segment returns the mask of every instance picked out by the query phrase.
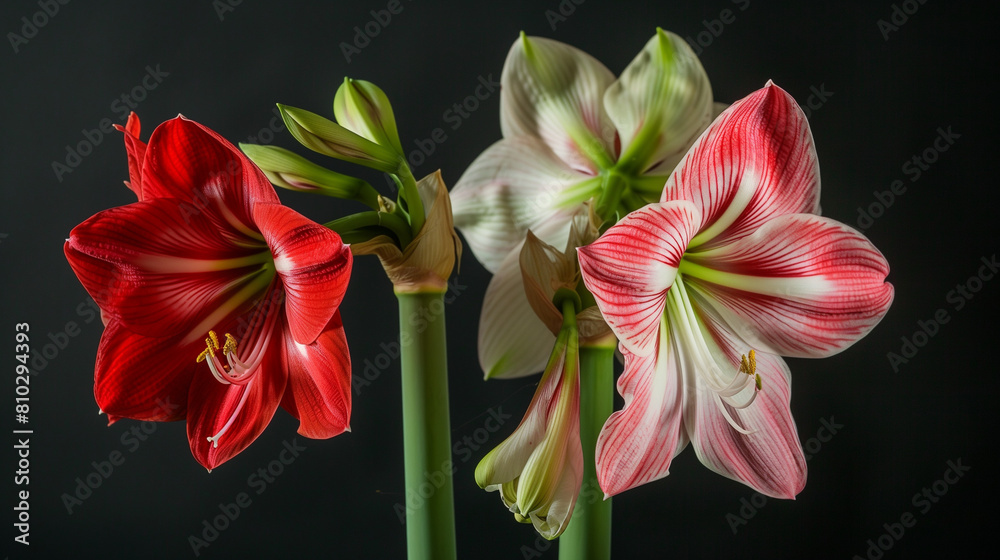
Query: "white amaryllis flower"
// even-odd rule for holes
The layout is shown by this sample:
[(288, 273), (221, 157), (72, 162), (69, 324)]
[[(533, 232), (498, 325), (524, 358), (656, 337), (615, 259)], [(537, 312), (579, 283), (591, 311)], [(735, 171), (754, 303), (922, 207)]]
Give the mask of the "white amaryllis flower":
[(451, 194), (456, 227), (464, 233), (472, 252), (494, 275), (486, 294), (480, 323), (479, 356), (486, 377), (518, 377), (542, 370), (554, 342), (553, 335), (535, 316), (526, 299), (518, 263), (520, 248), (529, 229), (547, 244), (562, 248), (568, 240), (572, 219), (585, 211), (585, 202), (596, 198), (598, 216), (609, 221), (658, 199), (668, 175), (698, 135), (706, 128), (713, 114), (711, 87), (703, 68), (689, 46), (676, 35), (659, 30), (617, 80), (601, 62), (575, 48), (553, 40), (522, 36), (511, 48), (501, 76), (501, 126), (504, 138), (480, 154), (456, 185)]
[(802, 111), (789, 94), (771, 83), (727, 109), (696, 142), (667, 182), (661, 200), (626, 216), (595, 242), (577, 250), (583, 279), (620, 342), (626, 368), (617, 383), (626, 405), (607, 420), (597, 442), (597, 478), (609, 496), (667, 475), (671, 460), (690, 441), (701, 462), (711, 469), (771, 497), (793, 498), (805, 485), (806, 465), (790, 410), (790, 373), (781, 356), (824, 357), (840, 352), (868, 333), (886, 313), (893, 297), (893, 286), (885, 281), (890, 268), (881, 253), (859, 232), (819, 214), (819, 167), (809, 127)]

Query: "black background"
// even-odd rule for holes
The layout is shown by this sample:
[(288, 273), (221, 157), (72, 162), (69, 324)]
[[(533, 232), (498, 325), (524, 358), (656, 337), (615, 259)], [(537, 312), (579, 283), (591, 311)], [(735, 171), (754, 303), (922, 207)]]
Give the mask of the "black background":
[[(995, 533), (996, 321), (1000, 280), (988, 280), (960, 310), (947, 294), (974, 276), (998, 248), (995, 119), (995, 14), (976, 4), (933, 0), (896, 3), (916, 12), (885, 39), (876, 22), (891, 19), (894, 3), (746, 1), (627, 3), (598, 0), (562, 4), (567, 16), (552, 27), (545, 11), (559, 11), (559, 2), (435, 3), (403, 0), (403, 9), (349, 63), (341, 50), (387, 1), (272, 3), (246, 0), (220, 16), (213, 1), (89, 3), (73, 0), (45, 19), (37, 2), (4, 2), (0, 31), (22, 34), (23, 17), (49, 20), (15, 52), (8, 39), (0, 49), (3, 72), (3, 203), (0, 209), (0, 248), (7, 382), (0, 384), (7, 429), (1, 508), (9, 557), (193, 558), (188, 539), (242, 491), (253, 501), (201, 554), (201, 558), (276, 557), (402, 558), (406, 539), (393, 505), (404, 501), (397, 361), (355, 395), (351, 433), (326, 441), (298, 440), (306, 449), (259, 495), (247, 478), (272, 461), (295, 435), (296, 422), (282, 411), (250, 449), (208, 475), (190, 456), (183, 423), (157, 425), (135, 449), (126, 431), (143, 425), (126, 420), (108, 428), (92, 397), (92, 368), (102, 327), (83, 311), (88, 299), (62, 255), (62, 241), (73, 226), (104, 208), (130, 203), (125, 154), (119, 133), (108, 134), (60, 181), (51, 167), (105, 118), (124, 122), (115, 100), (140, 85), (149, 65), (169, 74), (137, 104), (146, 138), (157, 124), (182, 112), (234, 141), (267, 141), (275, 101), (331, 115), (333, 94), (345, 75), (377, 82), (392, 98), (403, 143), (409, 150), (441, 127), (448, 138), (414, 170), (418, 177), (439, 168), (451, 186), (477, 154), (500, 137), (496, 90), (455, 126), (444, 113), (474, 93), (481, 77), (498, 80), (508, 48), (520, 30), (570, 43), (594, 55), (618, 74), (660, 26), (700, 42), (716, 100), (732, 103), (772, 79), (812, 109), (810, 120), (821, 162), (823, 214), (857, 227), (858, 207), (868, 208), (898, 178), (907, 187), (865, 232), (890, 261), (897, 300), (875, 332), (839, 356), (819, 361), (789, 360), (794, 379), (792, 407), (803, 443), (810, 446), (809, 483), (795, 501), (770, 500), (751, 511), (753, 491), (702, 468), (689, 448), (675, 462), (669, 477), (614, 498), (614, 557), (849, 558), (866, 550), (908, 511), (917, 521), (899, 538), (882, 537), (885, 558), (964, 556)], [(555, 558), (558, 552), (528, 526), (515, 523), (496, 495), (482, 492), (472, 480), (477, 461), (515, 427), (538, 378), (483, 382), (476, 357), (477, 319), (489, 274), (466, 252), (448, 313), (452, 441), (485, 436), (490, 407), (512, 416), (484, 445), (457, 447), (455, 485), (460, 558)], [(13, 449), (14, 326), (29, 321), (35, 349), (61, 339), (31, 380), (30, 547), (13, 543), (16, 460)], [(397, 336), (396, 301), (376, 259), (358, 258), (343, 312), (356, 374)], [(348, 204), (281, 191), (282, 201), (320, 222), (358, 209)], [(887, 358), (942, 308), (948, 318), (910, 361), (894, 369)], [(69, 513), (62, 499), (116, 450), (125, 461)], [(925, 512), (911, 501), (959, 459), (970, 470)], [(934, 145), (940, 127), (960, 135), (917, 180), (902, 165)], [(716, 37), (706, 31), (726, 8), (736, 16)], [(827, 442), (810, 441), (830, 419), (843, 426)], [(292, 148), (295, 141), (282, 128), (270, 142)]]

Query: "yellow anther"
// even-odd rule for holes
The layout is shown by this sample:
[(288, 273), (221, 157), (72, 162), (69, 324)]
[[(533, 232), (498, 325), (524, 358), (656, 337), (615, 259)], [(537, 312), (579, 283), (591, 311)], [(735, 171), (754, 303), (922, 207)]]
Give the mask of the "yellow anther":
[(210, 356), (215, 356), (214, 352), (219, 349), (218, 339), (214, 331), (209, 331), (209, 336), (205, 339), (206, 349), (199, 354), (196, 360), (197, 363), (202, 362)]
[(762, 384), (762, 380), (759, 374), (756, 373), (757, 366), (755, 353), (754, 349), (749, 351), (749, 356), (745, 355), (741, 355), (741, 362), (739, 372), (754, 377), (755, 386), (757, 390), (761, 390)]
[(237, 350), (237, 342), (235, 338), (227, 332), (225, 336), (226, 340), (222, 351), (226, 354), (235, 354)]
[(756, 375), (756, 362), (754, 349), (749, 351), (749, 359), (747, 355), (741, 355), (741, 362), (740, 366), (739, 371), (748, 375)]

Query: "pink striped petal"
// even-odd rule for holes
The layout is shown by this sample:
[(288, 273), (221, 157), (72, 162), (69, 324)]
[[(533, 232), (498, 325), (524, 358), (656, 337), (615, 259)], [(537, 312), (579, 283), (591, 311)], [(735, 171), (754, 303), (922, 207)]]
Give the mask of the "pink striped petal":
[(737, 102), (721, 114), (696, 142), (667, 181), (661, 200), (688, 200), (695, 204), (702, 215), (697, 234), (690, 247), (715, 247), (747, 235), (775, 216), (792, 213), (819, 213), (820, 178), (818, 162), (807, 120), (794, 99), (783, 90), (769, 82), (764, 88)]
[(543, 366), (545, 371), (521, 421), (511, 434), (484, 458), (476, 470), (477, 483), (488, 491), (497, 490), (503, 484), (519, 477), (532, 454), (545, 439), (551, 417), (557, 408), (558, 398), (563, 388), (563, 376), (566, 357), (565, 349), (558, 353), (550, 348), (554, 355), (547, 357), (548, 364)]
[[(468, 168), (451, 191), (451, 197), (455, 226), (462, 232), (475, 256), (490, 272), (496, 273), (502, 261), (525, 237), (527, 230), (533, 230), (545, 241), (558, 247), (565, 246), (574, 209), (560, 204), (563, 194), (571, 187), (586, 181), (589, 177), (570, 168), (561, 160), (539, 139), (528, 135), (500, 140), (482, 153)], [(595, 194), (590, 192), (582, 200)]]
[(196, 358), (205, 345), (198, 339), (185, 345), (180, 343), (179, 337), (163, 338), (150, 338), (130, 332), (117, 321), (112, 321), (106, 326), (98, 351), (95, 372), (95, 398), (100, 409), (109, 415), (109, 419), (122, 417), (148, 421), (172, 421), (185, 419), (189, 387), (196, 369)]
[[(684, 423), (699, 460), (708, 468), (728, 478), (741, 482), (770, 497), (792, 499), (802, 490), (806, 481), (806, 463), (790, 408), (790, 373), (784, 361), (778, 355), (756, 352), (757, 372), (762, 380), (762, 387), (752, 404), (742, 410), (724, 404), (732, 419), (751, 434), (740, 433), (728, 421), (719, 407), (714, 391), (705, 385), (703, 376), (693, 369), (697, 361), (682, 360), (683, 375), (686, 381)], [(701, 318), (713, 337), (704, 339), (718, 368), (737, 375), (741, 356), (751, 349), (708, 314), (700, 313)]]
[(240, 151), (215, 132), (191, 120), (179, 116), (158, 126), (150, 137), (141, 171), (143, 200), (165, 197), (177, 198), (191, 214), (206, 214), (224, 229), (235, 229), (249, 235), (253, 233), (252, 207), (255, 202), (279, 203), (277, 195), (263, 173)]
[(654, 352), (659, 324), (664, 310), (667, 291), (673, 283), (682, 256), (699, 223), (699, 216), (695, 206), (685, 201), (674, 201), (649, 205), (626, 216), (592, 244), (578, 249), (581, 272), (586, 286), (594, 296), (605, 318), (625, 348), (640, 356), (647, 356)]
[(625, 359), (625, 368), (617, 383), (618, 391), (625, 400), (624, 408), (613, 413), (606, 422), (598, 438), (596, 451), (598, 480), (606, 496), (612, 496), (632, 488), (667, 476), (672, 458), (685, 446), (686, 438), (682, 425), (682, 404), (676, 342), (670, 339), (663, 328), (654, 352), (644, 357), (636, 356), (620, 344), (620, 349)]
[[(187, 430), (190, 448), (196, 460), (206, 468), (210, 470), (230, 459), (247, 447), (261, 434), (273, 416), (282, 398), (287, 382), (287, 368), (283, 359), (284, 341), (285, 335), (283, 321), (279, 319), (275, 324), (271, 339), (265, 349), (259, 371), (247, 385), (226, 385), (217, 381), (204, 362), (200, 363), (190, 387), (188, 402)], [(229, 424), (216, 442), (208, 441), (209, 437), (217, 436)], [(240, 404), (244, 391), (248, 392), (244, 403)]]
[(524, 418), (512, 434), (486, 456), (477, 467), (475, 475), (477, 483), (488, 491), (501, 490), (501, 498), (511, 511), (520, 518), (530, 519), (537, 531), (547, 539), (554, 539), (565, 529), (580, 491), (583, 471), (583, 455), (579, 433), (580, 424), (579, 401), (579, 359), (576, 336), (562, 331)]
[(483, 307), (479, 323), (478, 350), (480, 363), (486, 378), (514, 378), (534, 374), (544, 369), (556, 338), (541, 319), (535, 313), (527, 299), (519, 263), (520, 245), (517, 250), (510, 253), (489, 283), (484, 298)]
[[(680, 161), (701, 134), (699, 133), (698, 137), (691, 138), (689, 144), (681, 151), (667, 157), (658, 164), (646, 171), (645, 176), (663, 176), (663, 181), (665, 184), (669, 176), (675, 169)], [(710, 111), (708, 120), (705, 124), (705, 128), (719, 117), (730, 105), (713, 101), (711, 104)]]
[(860, 233), (833, 220), (808, 213), (776, 217), (750, 235), (732, 244), (708, 251), (687, 254), (681, 269), (687, 283), (745, 340), (759, 349), (782, 355), (800, 357), (824, 357), (842, 351), (867, 334), (885, 315), (893, 299), (893, 286), (885, 281), (890, 269), (883, 255)]
[(281, 406), (301, 422), (297, 433), (306, 437), (321, 439), (329, 438), (348, 430), (351, 407), (351, 375), (350, 356), (339, 310), (314, 343), (306, 345), (300, 344), (288, 337), (285, 341), (285, 352), (288, 370), (288, 383)]
[(338, 234), (279, 204), (256, 204), (253, 211), (253, 217), (274, 257), (274, 265), (285, 291), (285, 311), (290, 331), (295, 341), (301, 344), (309, 344), (316, 340), (336, 312), (345, 294), (352, 266), (352, 255), (349, 247), (343, 243)]
[(71, 262), (88, 289), (110, 317), (124, 322), (124, 326), (135, 333), (147, 336), (171, 336), (190, 329), (196, 322), (211, 319), (204, 327), (205, 331), (246, 306), (251, 298), (265, 290), (270, 278), (265, 267), (271, 258), (264, 243), (245, 239), (241, 245), (226, 237), (202, 214), (188, 215), (176, 199), (153, 199), (103, 211), (72, 230), (68, 242), (67, 256), (75, 252), (109, 263), (112, 268), (104, 268), (88, 261), (70, 256)]
[(538, 37), (522, 37), (513, 44), (504, 65), (501, 80), (501, 128), (504, 137), (533, 136), (542, 139), (556, 155), (572, 168), (593, 175), (601, 166), (606, 167), (614, 161), (616, 131), (603, 106), (603, 93), (615, 80), (614, 75), (601, 63), (583, 51), (557, 41)]

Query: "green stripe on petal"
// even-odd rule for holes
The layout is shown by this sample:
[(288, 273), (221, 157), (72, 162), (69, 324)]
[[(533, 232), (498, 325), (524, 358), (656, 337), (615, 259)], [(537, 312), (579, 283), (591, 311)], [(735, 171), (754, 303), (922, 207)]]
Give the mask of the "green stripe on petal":
[(664, 160), (683, 154), (710, 122), (712, 107), (712, 94), (709, 80), (698, 58), (686, 43), (677, 35), (658, 29), (656, 34), (605, 93), (604, 104), (608, 114), (621, 135), (622, 154), (619, 160), (618, 168), (633, 174), (640, 174)]
[(570, 167), (584, 172), (593, 173), (613, 165), (615, 130), (602, 105), (603, 93), (614, 80), (614, 76), (604, 65), (583, 51), (557, 41), (523, 35), (514, 43), (505, 62), (501, 82), (501, 127), (505, 138), (526, 135), (540, 137)]

